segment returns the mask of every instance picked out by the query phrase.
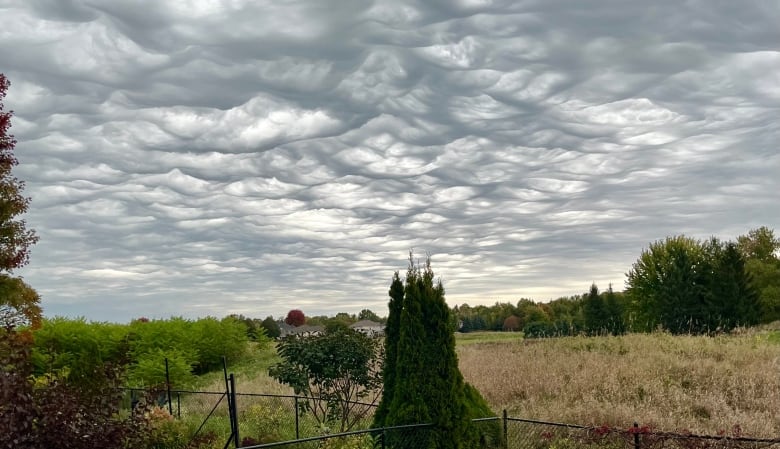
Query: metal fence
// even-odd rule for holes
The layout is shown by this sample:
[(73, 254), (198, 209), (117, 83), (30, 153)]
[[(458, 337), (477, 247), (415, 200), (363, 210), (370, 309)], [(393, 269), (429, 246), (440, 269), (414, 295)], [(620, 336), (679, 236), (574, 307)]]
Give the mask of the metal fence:
[[(647, 428), (636, 425), (627, 429), (581, 426), (513, 418), (505, 417), (475, 420), (474, 425), (495, 427), (499, 423), (502, 430), (500, 440), (482, 440), (475, 449), (681, 449), (764, 449), (780, 447), (780, 439), (759, 439), (725, 435), (709, 436), (684, 433), (654, 432)], [(436, 442), (428, 438), (436, 433), (431, 425), (418, 424), (414, 425), (362, 430), (290, 441), (244, 445), (245, 449), (283, 448), (288, 449), (428, 449), (436, 447)], [(489, 430), (481, 434), (491, 434)]]
[[(371, 430), (373, 405), (356, 403), (356, 413), (369, 413), (348, 432), (337, 433), (338, 429), (327, 427), (324, 422), (315, 418), (308, 407), (317, 408), (318, 399), (295, 396), (235, 392), (227, 381), (226, 392), (214, 392), (174, 390), (157, 394), (158, 404), (170, 410), (175, 417), (203, 420), (198, 432), (208, 423), (231, 430), (233, 447), (301, 449), (429, 449), (435, 431), (428, 423)], [(737, 429), (728, 435), (697, 435), (689, 433), (660, 432), (636, 424), (626, 429), (603, 426), (582, 426), (509, 417), (504, 411), (503, 416), (475, 420), (473, 424), (482, 436), (478, 449), (780, 449), (780, 439), (766, 439), (743, 437)], [(141, 391), (128, 389), (129, 398), (140, 395)]]

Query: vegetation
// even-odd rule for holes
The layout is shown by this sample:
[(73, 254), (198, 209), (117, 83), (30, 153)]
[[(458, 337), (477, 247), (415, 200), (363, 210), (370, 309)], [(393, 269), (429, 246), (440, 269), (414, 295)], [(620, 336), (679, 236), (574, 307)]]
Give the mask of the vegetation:
[(308, 337), (290, 336), (279, 342), (277, 348), (281, 361), (269, 369), (269, 374), (281, 383), (291, 386), (296, 395), (318, 399), (302, 402), (303, 410), (311, 412), (320, 425), (329, 428), (336, 424), (338, 432), (344, 432), (349, 430), (373, 411), (373, 405), (380, 398), (382, 382), (381, 373), (382, 347), (376, 339), (350, 329), (336, 328), (321, 335)]
[[(187, 388), (193, 384), (195, 375), (221, 369), (223, 356), (231, 363), (241, 359), (247, 349), (247, 334), (245, 325), (231, 316), (221, 320), (211, 317), (194, 320), (175, 318), (167, 320), (154, 320), (140, 319), (125, 325), (111, 323), (87, 322), (83, 319), (56, 318), (43, 320), (41, 327), (34, 331), (35, 343), (32, 355), (34, 374), (38, 376), (55, 373), (75, 384), (88, 384), (91, 378), (108, 363), (125, 368), (129, 385), (155, 388), (165, 384), (165, 360), (168, 359), (170, 378), (173, 388)], [(257, 344), (268, 344), (268, 339), (261, 335)]]
[(284, 321), (286, 324), (297, 327), (302, 325), (306, 323), (306, 318), (303, 312), (297, 309), (294, 309), (289, 311)]
[[(386, 336), (385, 345), (389, 354), (395, 354), (394, 360), (386, 360), (386, 370), (393, 369), (394, 375), (385, 380), (385, 393), (379, 408), (381, 412), (375, 419), (374, 427), (383, 427), (410, 424), (433, 423), (433, 432), (427, 432), (415, 441), (415, 447), (447, 448), (476, 447), (484, 435), (472, 424), (471, 419), (493, 415), (477, 391), (465, 383), (459, 370), (455, 347), (455, 340), (450, 313), (444, 298), (444, 289), (441, 281), (434, 282), (434, 274), (428, 259), (424, 268), (415, 264), (410, 253), (410, 262), (401, 297), (398, 272), (394, 276), (390, 291), (391, 301), (388, 322), (392, 325), (390, 331)], [(389, 446), (398, 446), (400, 442), (388, 441)], [(402, 300), (400, 308), (396, 302)]]
[(739, 325), (751, 325), (757, 322), (759, 310), (758, 297), (744, 268), (745, 262), (734, 243), (724, 244), (714, 238), (704, 243), (684, 236), (678, 236), (655, 242), (643, 253), (627, 275), (627, 293), (631, 300), (636, 317), (635, 328), (639, 330), (652, 330), (660, 326), (674, 333), (705, 333), (730, 330)]
[(662, 333), (590, 337), (581, 336), (528, 340), (491, 341), (484, 335), (485, 342), (458, 343), (459, 366), (465, 378), (483, 394), (493, 410), (507, 409), (510, 416), (574, 424), (628, 428), (635, 421), (657, 430), (690, 432), (715, 435), (739, 426), (744, 435), (771, 438), (780, 434), (780, 422), (775, 414), (780, 395), (780, 379), (777, 375), (777, 361), (780, 357), (780, 331), (753, 329), (728, 335), (724, 334), (713, 337)]
[(38, 326), (41, 316), (40, 299), (37, 293), (20, 278), (12, 276), (13, 271), (26, 265), (29, 261), (30, 247), (39, 240), (34, 230), (27, 229), (25, 220), (17, 218), (28, 210), (30, 198), (23, 196), (24, 182), (15, 177), (12, 172), (18, 161), (14, 153), (16, 141), (9, 131), (11, 125), (12, 111), (4, 111), (3, 101), (11, 82), (0, 72), (0, 327), (9, 328), (25, 325)]

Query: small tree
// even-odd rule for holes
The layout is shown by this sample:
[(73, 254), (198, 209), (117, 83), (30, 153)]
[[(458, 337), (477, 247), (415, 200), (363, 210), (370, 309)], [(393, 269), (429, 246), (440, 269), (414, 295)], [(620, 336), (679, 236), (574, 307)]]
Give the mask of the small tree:
[(284, 321), (287, 324), (296, 327), (303, 325), (307, 322), (304, 314), (300, 309), (294, 309), (289, 311)]
[(502, 328), (503, 332), (504, 331), (516, 332), (520, 330), (520, 320), (516, 315), (511, 315), (505, 319)]
[(382, 347), (377, 340), (350, 329), (338, 328), (319, 336), (305, 337), (291, 336), (278, 343), (278, 352), (283, 361), (269, 368), (269, 374), (278, 381), (291, 386), (296, 394), (311, 398), (302, 404), (303, 410), (311, 412), (317, 421), (323, 425), (337, 424), (340, 432), (348, 431), (372, 410), (381, 393), (382, 382), (381, 373)]

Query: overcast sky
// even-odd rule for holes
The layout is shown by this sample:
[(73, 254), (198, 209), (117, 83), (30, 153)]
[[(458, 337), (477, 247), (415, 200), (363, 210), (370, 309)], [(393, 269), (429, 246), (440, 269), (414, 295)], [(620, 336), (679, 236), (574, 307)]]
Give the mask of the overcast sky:
[(420, 257), (430, 253), (434, 270), (443, 279), (449, 305), (512, 302), (524, 297), (540, 301), (586, 292), (591, 284), (623, 290), (626, 273), (648, 243), (676, 234), (732, 239), (762, 225), (780, 229), (780, 5), (776, 0), (724, 1), (388, 0), (272, 0), (0, 0), (0, 69), (12, 82), (5, 104), (15, 111), (11, 132), (17, 137), (18, 175), (33, 199), (26, 220), (40, 235), (29, 266), (17, 272), (42, 295), (45, 313), (124, 322), (139, 316), (155, 317), (241, 314), (262, 318), (300, 307), (307, 315), (355, 313), (366, 307), (386, 316), (387, 292), (393, 271), (405, 269), (410, 248)]

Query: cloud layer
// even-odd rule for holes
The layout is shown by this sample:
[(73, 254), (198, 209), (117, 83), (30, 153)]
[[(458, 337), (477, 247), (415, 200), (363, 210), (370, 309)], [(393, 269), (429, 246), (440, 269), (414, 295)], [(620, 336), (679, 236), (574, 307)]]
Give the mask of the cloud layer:
[(545, 299), (585, 292), (592, 281), (622, 288), (625, 273), (647, 243), (674, 234), (733, 238), (763, 224), (777, 229), (780, 162), (780, 7), (766, 2), (607, 1), (598, 4), (540, 0), (274, 2), (226, 1), (0, 0), (0, 68), (13, 83), (5, 104), (14, 111), (19, 175), (33, 201), (27, 221), (41, 236), (30, 265), (20, 272), (43, 296), (46, 313), (125, 321), (138, 316), (281, 315), (295, 306), (310, 314), (352, 313), (367, 307), (383, 315), (392, 271), (405, 269), (408, 250), (432, 255), (434, 270), (443, 277), (450, 304)]

